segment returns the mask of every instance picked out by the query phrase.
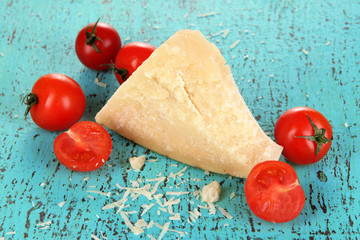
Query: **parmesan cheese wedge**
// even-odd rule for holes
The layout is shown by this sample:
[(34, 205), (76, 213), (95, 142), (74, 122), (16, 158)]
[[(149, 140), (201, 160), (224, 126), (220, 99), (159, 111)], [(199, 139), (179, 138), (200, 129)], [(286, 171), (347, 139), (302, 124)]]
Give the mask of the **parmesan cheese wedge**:
[(253, 166), (260, 162), (268, 160), (278, 160), (282, 151), (282, 147), (273, 142), (263, 131), (254, 118), (239, 92), (232, 75), (230, 68), (216, 46), (208, 41), (199, 31), (187, 30), (180, 30), (154, 51), (150, 57), (138, 68), (126, 82), (122, 84), (95, 117), (96, 121), (126, 138), (149, 149), (176, 160), (208, 171), (240, 177), (247, 177)]

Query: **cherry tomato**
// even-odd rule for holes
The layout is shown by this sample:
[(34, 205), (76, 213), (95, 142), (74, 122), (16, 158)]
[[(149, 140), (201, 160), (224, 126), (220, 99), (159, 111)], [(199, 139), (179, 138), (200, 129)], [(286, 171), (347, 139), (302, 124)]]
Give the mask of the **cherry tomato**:
[(283, 156), (290, 161), (302, 165), (315, 163), (323, 158), (327, 153), (331, 145), (332, 137), (332, 127), (326, 118), (318, 111), (308, 107), (296, 107), (290, 109), (283, 113), (275, 124), (274, 135), (278, 144), (284, 147)]
[(110, 64), (114, 62), (116, 55), (121, 47), (121, 39), (117, 31), (110, 25), (106, 23), (98, 22), (93, 23), (86, 26), (79, 32), (75, 43), (75, 47), (76, 53), (80, 61), (87, 67), (94, 70), (104, 70), (109, 68), (109, 66), (105, 64)]
[(41, 77), (36, 81), (30, 93), (26, 95), (23, 102), (28, 106), (25, 115), (25, 119), (29, 111), (34, 122), (40, 127), (47, 130), (54, 131), (66, 130), (74, 124), (79, 121), (85, 111), (86, 101), (84, 93), (82, 89), (78, 83), (66, 75), (55, 73), (48, 74)]
[(115, 61), (114, 72), (117, 79), (121, 85), (125, 80), (131, 76), (134, 71), (151, 55), (156, 48), (148, 43), (136, 42), (132, 42), (122, 47), (116, 56)]
[(297, 177), (295, 170), (288, 163), (277, 161), (266, 161), (256, 165), (251, 171), (248, 176), (245, 183), (245, 196), (248, 204), (251, 210), (255, 215), (264, 220), (278, 223), (291, 221), (299, 215), (303, 208), (305, 203), (305, 195)]
[(111, 153), (112, 147), (112, 140), (106, 129), (97, 123), (89, 121), (83, 121), (75, 124), (67, 131), (62, 133), (55, 139), (53, 149), (54, 147), (54, 152), (58, 160), (65, 166), (72, 170), (85, 172), (95, 170), (101, 167), (108, 159)]

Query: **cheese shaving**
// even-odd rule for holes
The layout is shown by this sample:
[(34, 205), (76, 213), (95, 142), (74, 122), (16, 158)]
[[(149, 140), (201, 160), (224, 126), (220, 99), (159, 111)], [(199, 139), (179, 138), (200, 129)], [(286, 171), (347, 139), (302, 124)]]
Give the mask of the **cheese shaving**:
[(52, 223), (52, 220), (48, 221), (36, 224), (36, 226), (44, 226), (48, 225)]
[(162, 230), (158, 238), (158, 240), (161, 240), (164, 236), (168, 230), (169, 228), (170, 222), (166, 222), (162, 228)]
[(91, 193), (95, 193), (109, 197), (110, 197), (111, 193), (111, 192), (106, 193), (104, 192), (92, 190), (86, 190), (86, 191)]
[(222, 38), (225, 39), (228, 35), (230, 31), (228, 30), (230, 29), (227, 29), (223, 31), (223, 33)]
[(236, 47), (240, 42), (240, 40), (236, 40), (233, 44), (230, 45), (230, 49), (232, 49)]
[(156, 238), (149, 234), (147, 236), (152, 240), (158, 240)]
[(174, 215), (169, 217), (169, 220), (173, 220), (171, 221), (177, 220), (181, 220), (180, 213), (175, 213)]
[(96, 77), (95, 80), (95, 84), (100, 85), (98, 86), (106, 88), (108, 85), (100, 81), (98, 77)]
[(233, 191), (230, 196), (230, 199), (233, 199), (236, 195), (235, 191), (234, 193)]
[(102, 209), (102, 210), (106, 210), (111, 209), (117, 207), (119, 207), (129, 199), (126, 198), (124, 198), (120, 200), (109, 204), (104, 206)]
[(12, 235), (16, 234), (16, 231), (11, 231), (13, 232), (8, 232), (4, 235)]
[(215, 12), (208, 12), (210, 13), (199, 14), (198, 17), (207, 17), (215, 15)]
[(141, 216), (142, 216), (152, 208), (152, 207), (156, 204), (152, 203), (148, 205), (144, 204), (141, 206), (143, 209), (144, 207), (144, 209), (141, 214)]
[(63, 207), (66, 202), (67, 201), (61, 201), (63, 202), (59, 202), (58, 205), (60, 208)]
[(177, 192), (173, 191), (169, 191), (165, 193), (168, 195), (177, 195), (175, 196), (184, 195), (188, 195), (189, 193), (190, 192), (179, 191)]
[(178, 172), (176, 173), (172, 173), (172, 171), (169, 175), (170, 178), (177, 179), (175, 178), (180, 177), (184, 175), (184, 173), (187, 169), (186, 165), (185, 167)]
[(97, 240), (102, 240), (93, 234), (91, 236), (92, 239)]
[(217, 206), (219, 210), (223, 215), (229, 219), (233, 219), (233, 217), (224, 209), (218, 205)]

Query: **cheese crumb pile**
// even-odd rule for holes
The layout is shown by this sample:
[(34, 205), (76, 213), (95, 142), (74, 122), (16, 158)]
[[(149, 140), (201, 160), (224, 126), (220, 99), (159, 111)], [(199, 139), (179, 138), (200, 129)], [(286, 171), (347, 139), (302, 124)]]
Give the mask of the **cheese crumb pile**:
[[(147, 238), (160, 240), (169, 232), (175, 233), (179, 237), (185, 237), (189, 232), (173, 229), (172, 223), (179, 221), (194, 226), (197, 220), (204, 216), (208, 216), (216, 214), (218, 210), (226, 218), (231, 220), (233, 217), (223, 208), (219, 205), (212, 204), (219, 200), (220, 192), (220, 185), (218, 181), (214, 181), (209, 184), (204, 186), (201, 191), (198, 189), (191, 192), (187, 191), (175, 191), (179, 189), (181, 184), (188, 184), (188, 181), (194, 182), (194, 185), (198, 185), (202, 180), (199, 178), (190, 178), (186, 181), (183, 177), (188, 167), (186, 166), (176, 172), (171, 172), (166, 176), (162, 176), (162, 173), (157, 174), (157, 178), (130, 180), (126, 183), (131, 186), (124, 186), (120, 184), (115, 184), (117, 189), (121, 191), (115, 196), (118, 198), (115, 202), (111, 202), (102, 207), (103, 211), (115, 209), (117, 215), (118, 213), (129, 230), (135, 235), (144, 234), (146, 230), (155, 227), (160, 229), (160, 234), (156, 237), (150, 234), (146, 234)], [(143, 166), (146, 160), (145, 156), (134, 157), (129, 159), (131, 167), (134, 171), (139, 171)], [(187, 200), (193, 207), (187, 212), (186, 216), (181, 215), (183, 214), (181, 203)], [(150, 219), (154, 212), (162, 218), (166, 222), (162, 225)], [(108, 197), (113, 196), (112, 192), (105, 192), (93, 190), (87, 190), (87, 192), (94, 193)], [(202, 201), (207, 203), (197, 205), (190, 198), (195, 197), (198, 201), (200, 196)], [(141, 202), (148, 201), (139, 206), (133, 203), (141, 198)], [(235, 192), (230, 197), (231, 200), (235, 195)], [(98, 236), (92, 235), (93, 240)], [(171, 188), (171, 192), (164, 188)], [(204, 211), (209, 213), (204, 215)], [(178, 165), (172, 165), (173, 168)], [(210, 174), (208, 172), (203, 174)]]

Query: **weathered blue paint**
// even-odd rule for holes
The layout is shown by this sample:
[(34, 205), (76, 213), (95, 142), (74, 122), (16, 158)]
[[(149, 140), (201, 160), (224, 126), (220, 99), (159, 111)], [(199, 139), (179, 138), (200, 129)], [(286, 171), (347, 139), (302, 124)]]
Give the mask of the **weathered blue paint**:
[[(186, 183), (171, 178), (160, 186), (160, 193), (177, 190), (193, 192), (215, 179), (222, 183), (222, 194), (219, 204), (233, 216), (233, 220), (226, 219), (219, 211), (210, 217), (206, 209), (198, 209), (203, 214), (191, 225), (187, 222), (189, 211), (201, 204), (193, 195), (181, 195), (183, 200), (173, 211), (181, 213), (182, 221), (172, 221), (169, 228), (187, 232), (183, 238), (177, 232), (168, 232), (163, 239), (356, 239), (360, 235), (359, 144), (359, 101), (360, 1), (269, 1), (265, 0), (251, 1), (95, 1), (15, 1), (1, 1), (0, 56), (0, 129), (1, 137), (0, 160), (0, 239), (91, 239), (92, 234), (101, 239), (106, 236), (110, 239), (146, 239), (151, 235), (157, 238), (161, 230), (155, 226), (138, 236), (131, 234), (116, 210), (102, 210), (103, 206), (121, 198), (123, 193), (115, 184), (131, 187), (131, 180), (154, 178), (161, 172), (163, 176), (180, 170), (185, 166), (134, 144), (113, 133), (114, 148), (111, 158), (100, 170), (88, 173), (73, 172), (60, 165), (53, 154), (52, 146), (54, 138), (60, 133), (41, 130), (29, 119), (26, 123), (22, 117), (25, 107), (19, 102), (39, 76), (52, 72), (64, 73), (76, 80), (84, 90), (87, 100), (87, 108), (83, 120), (93, 120), (96, 113), (119, 85), (111, 72), (98, 72), (87, 69), (78, 61), (74, 49), (74, 42), (78, 31), (84, 26), (100, 17), (118, 30), (124, 42), (145, 41), (158, 46), (178, 30), (189, 28), (199, 30), (218, 46), (231, 68), (236, 82), (242, 95), (261, 126), (272, 135), (274, 123), (281, 113), (294, 106), (307, 105), (320, 111), (330, 120), (334, 130), (334, 142), (331, 150), (324, 160), (310, 166), (294, 166), (306, 194), (306, 204), (299, 217), (289, 223), (275, 224), (260, 220), (250, 212), (243, 194), (244, 180), (216, 174), (207, 175), (201, 170), (189, 167), (182, 178)], [(130, 169), (127, 158), (145, 153), (148, 158), (158, 158), (158, 162), (147, 162), (142, 172), (135, 172)], [(168, 221), (168, 213), (159, 214), (156, 206), (142, 217), (148, 222), (152, 220), (162, 225)], [(150, 203), (140, 196), (126, 211), (140, 211), (128, 217), (134, 223), (138, 219), (144, 203)], [(110, 198), (85, 191), (95, 190), (112, 193)], [(110, 86), (104, 89), (94, 83), (96, 77)], [(236, 197), (230, 200), (231, 192), (237, 192)], [(195, 182), (193, 178), (201, 178), (202, 182)], [(222, 31), (227, 29), (229, 33), (226, 37)], [(238, 40), (238, 44), (233, 48), (229, 47)], [(64, 202), (64, 206), (60, 207), (57, 203)]]

